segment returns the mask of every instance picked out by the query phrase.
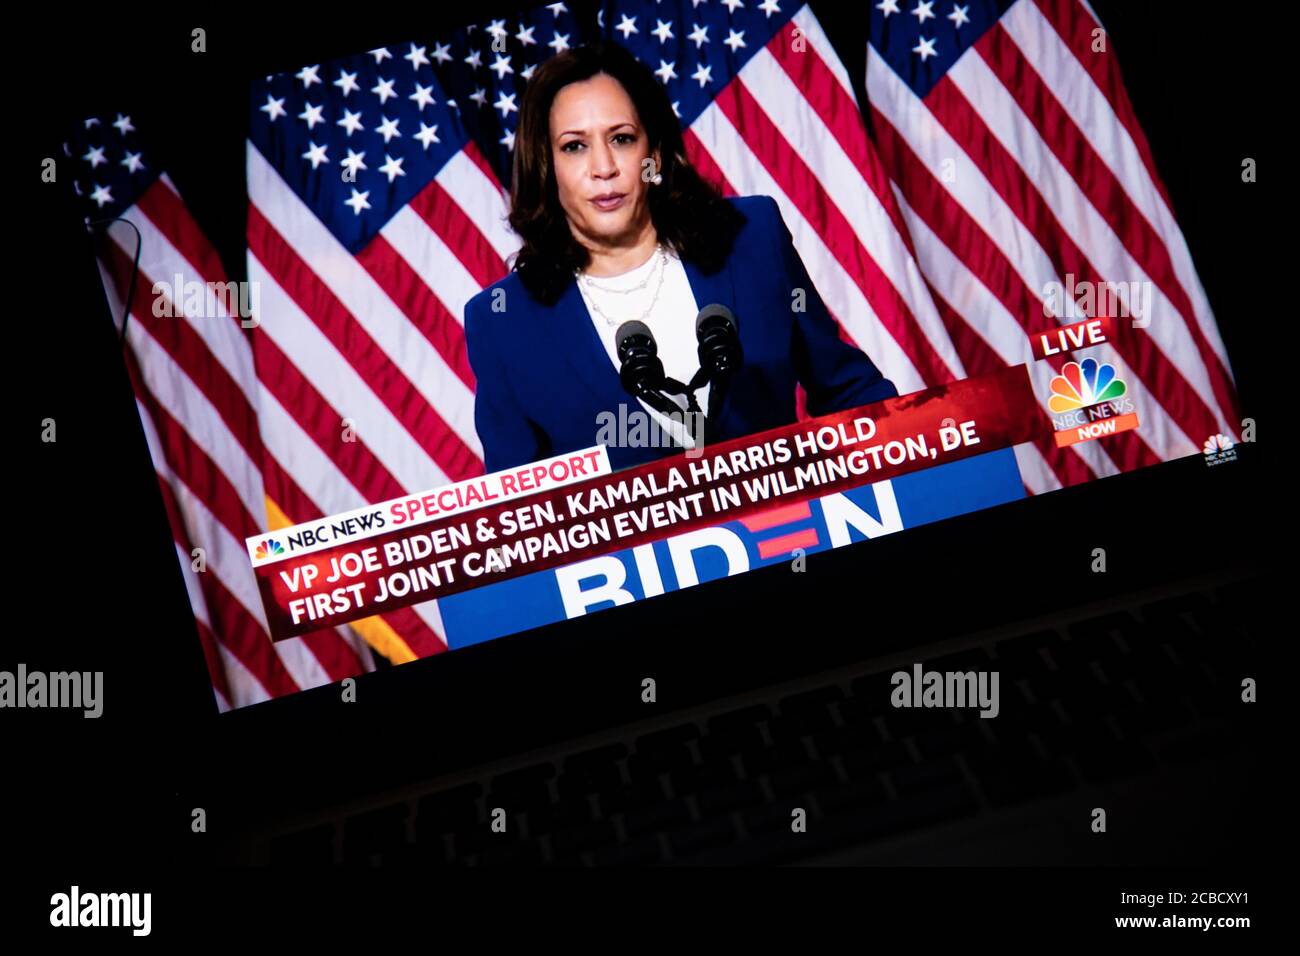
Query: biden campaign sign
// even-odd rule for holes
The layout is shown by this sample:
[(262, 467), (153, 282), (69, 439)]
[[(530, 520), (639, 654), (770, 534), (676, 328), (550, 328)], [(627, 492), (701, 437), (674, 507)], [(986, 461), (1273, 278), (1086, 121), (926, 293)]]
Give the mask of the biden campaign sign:
[(839, 547), (1026, 497), (1013, 448), (1006, 448), (848, 490), (773, 508), (740, 520), (722, 523), (631, 548), (443, 597), (438, 600), (449, 648), (454, 649), (726, 577), (805, 554)]

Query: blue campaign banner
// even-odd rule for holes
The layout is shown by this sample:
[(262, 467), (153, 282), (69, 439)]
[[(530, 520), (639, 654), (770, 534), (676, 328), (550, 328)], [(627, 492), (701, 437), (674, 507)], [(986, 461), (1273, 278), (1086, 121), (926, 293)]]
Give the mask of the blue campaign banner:
[(1013, 449), (1007, 448), (789, 506), (776, 502), (781, 524), (772, 524), (761, 515), (719, 525), (445, 597), (437, 602), (450, 649), (461, 647), (736, 574), (768, 564), (792, 560), (797, 547), (808, 553), (834, 548), (1023, 498), (1025, 491)]

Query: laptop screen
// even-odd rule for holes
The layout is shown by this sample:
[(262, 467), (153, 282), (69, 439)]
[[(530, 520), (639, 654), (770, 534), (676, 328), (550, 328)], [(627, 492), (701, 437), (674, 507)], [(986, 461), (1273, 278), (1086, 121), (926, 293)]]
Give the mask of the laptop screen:
[[(559, 3), (326, 59), (225, 79), (247, 139), (237, 169), (187, 158), (160, 104), (101, 111), (69, 130), (63, 152), (81, 165), (73, 187), (90, 229), (218, 708), (223, 712), (588, 615), (637, 613), (629, 607), (780, 564), (801, 574), (812, 556), (1181, 458), (1226, 466), (1254, 436), (1211, 303), (1112, 52), (1096, 52), (1079, 8), (1055, 18), (1031, 3), (985, 5), (976, 19), (926, 20), (873, 11), (860, 38), (840, 38), (807, 5), (709, 5), (667, 24), (655, 6), (619, 0), (589, 20)], [(242, 235), (213, 234), (215, 203), (248, 210)]]

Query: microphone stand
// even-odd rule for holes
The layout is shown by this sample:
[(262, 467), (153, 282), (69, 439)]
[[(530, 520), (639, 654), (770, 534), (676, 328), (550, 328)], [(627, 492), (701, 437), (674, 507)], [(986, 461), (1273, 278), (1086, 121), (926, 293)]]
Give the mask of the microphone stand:
[[(710, 381), (710, 370), (702, 365), (687, 384), (663, 374), (662, 366), (651, 351), (648, 357), (654, 365), (647, 364), (647, 356), (643, 354), (634, 359), (629, 352), (625, 355), (620, 344), (620, 379), (626, 392), (670, 419), (678, 419), (683, 413), (682, 405), (667, 396), (685, 394), (687, 406), (685, 411), (690, 424), (687, 428), (696, 448), (719, 441), (719, 411), (726, 386), (725, 376), (718, 376), (710, 396), (710, 412), (704, 415), (694, 392)], [(649, 336), (648, 330), (632, 333)], [(688, 448), (683, 442), (675, 442), (683, 448)], [(696, 422), (702, 423), (703, 428), (697, 428)], [(649, 342), (653, 349), (653, 338)]]
[[(711, 394), (710, 401), (711, 406), (709, 414), (705, 415), (699, 405), (695, 394), (698, 389), (709, 382), (709, 375), (707, 369), (700, 368), (686, 385), (672, 378), (664, 378), (664, 385), (669, 394), (685, 394), (687, 402), (687, 413), (692, 416), (692, 423), (703, 420), (702, 444), (712, 444), (718, 440), (718, 426), (716, 414), (718, 403), (716, 394)], [(692, 427), (692, 435), (698, 442), (701, 438)]]

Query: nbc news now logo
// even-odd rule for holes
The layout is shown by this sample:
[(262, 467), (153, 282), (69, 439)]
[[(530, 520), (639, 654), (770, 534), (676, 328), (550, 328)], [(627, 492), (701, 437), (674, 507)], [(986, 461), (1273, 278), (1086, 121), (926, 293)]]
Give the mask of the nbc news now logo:
[(1051, 413), (1058, 448), (1138, 428), (1138, 419), (1133, 400), (1127, 393), (1126, 382), (1117, 377), (1113, 366), (1090, 357), (1079, 362), (1069, 361), (1051, 381), (1048, 408)]
[(1235, 442), (1228, 436), (1218, 433), (1206, 439), (1203, 445), (1203, 452), (1207, 466), (1213, 466), (1236, 460)]

